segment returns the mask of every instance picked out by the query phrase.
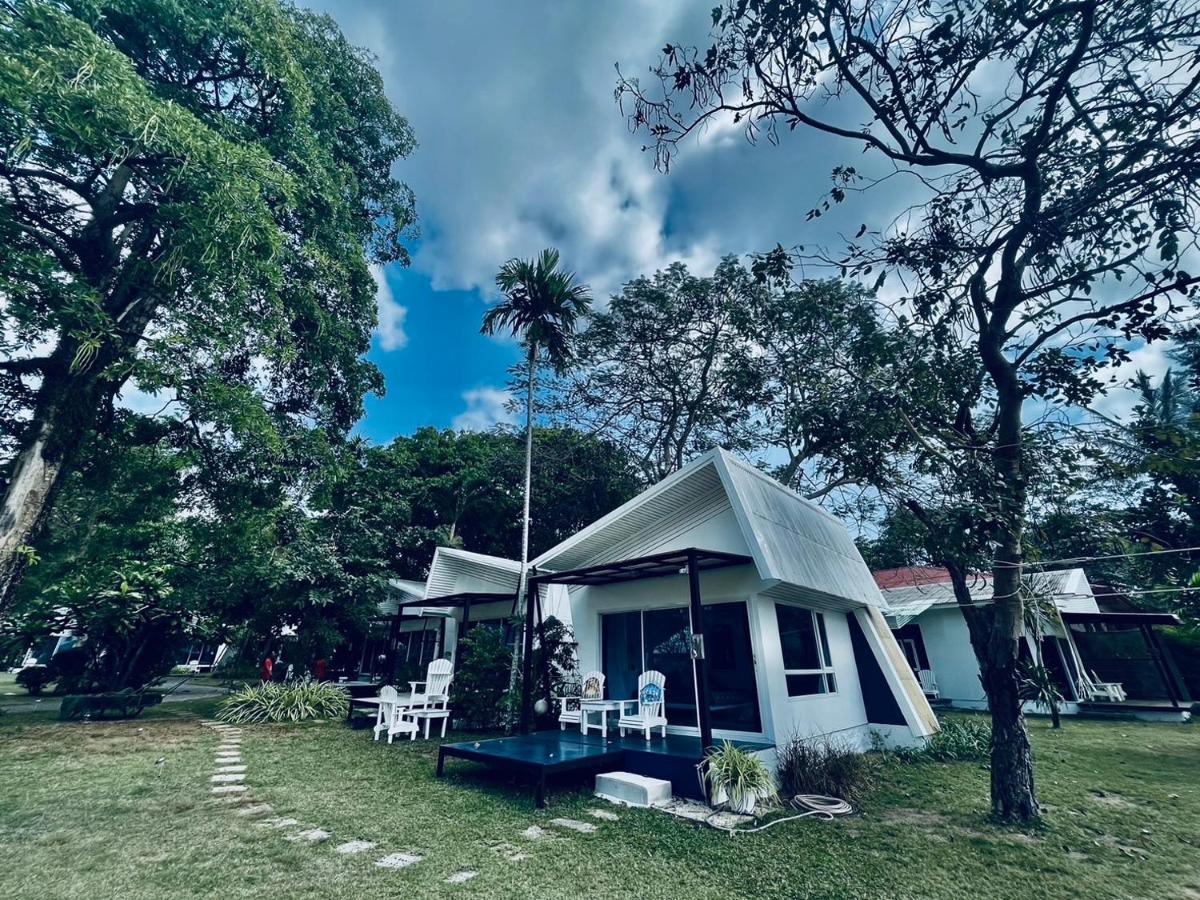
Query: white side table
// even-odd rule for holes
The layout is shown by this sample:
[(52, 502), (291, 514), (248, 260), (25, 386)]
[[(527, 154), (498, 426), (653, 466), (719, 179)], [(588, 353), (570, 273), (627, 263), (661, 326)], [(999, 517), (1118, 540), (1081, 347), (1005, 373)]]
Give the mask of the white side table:
[[(607, 734), (607, 720), (609, 712), (615, 712), (619, 716), (623, 701), (603, 699), (589, 699), (580, 701), (580, 725), (581, 733), (586, 735), (590, 729), (598, 729), (602, 735)], [(593, 723), (589, 721), (592, 714), (597, 714), (599, 718), (599, 723)]]

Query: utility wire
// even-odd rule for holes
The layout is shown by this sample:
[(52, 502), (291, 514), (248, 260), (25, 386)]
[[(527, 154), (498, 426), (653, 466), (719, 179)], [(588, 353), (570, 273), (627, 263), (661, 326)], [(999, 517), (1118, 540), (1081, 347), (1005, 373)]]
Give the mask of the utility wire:
[(1005, 568), (1043, 568), (1047, 566), (1085, 563), (1105, 560), (1185, 553), (1200, 552), (1200, 547), (1188, 547), (1128, 553), (1078, 557), (1018, 564), (999, 562), (993, 562), (993, 566)]

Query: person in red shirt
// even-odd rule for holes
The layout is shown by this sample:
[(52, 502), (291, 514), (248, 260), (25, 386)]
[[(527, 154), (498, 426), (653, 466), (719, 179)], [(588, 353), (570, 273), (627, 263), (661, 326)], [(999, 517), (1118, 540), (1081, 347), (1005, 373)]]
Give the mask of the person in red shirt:
[(265, 658), (262, 664), (260, 673), (261, 679), (263, 683), (268, 683), (272, 681), (273, 663), (273, 659), (269, 653)]
[(325, 681), (327, 676), (327, 662), (323, 657), (316, 660), (313, 669), (314, 676), (317, 681)]

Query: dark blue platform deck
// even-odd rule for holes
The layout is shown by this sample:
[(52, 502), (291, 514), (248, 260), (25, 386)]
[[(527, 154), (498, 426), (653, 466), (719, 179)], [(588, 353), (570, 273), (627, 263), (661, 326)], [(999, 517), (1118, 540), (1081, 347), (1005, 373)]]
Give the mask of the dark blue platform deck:
[[(695, 768), (703, 757), (700, 738), (680, 735), (655, 736), (648, 742), (642, 736), (584, 735), (576, 730), (538, 732), (528, 735), (440, 745), (436, 775), (442, 776), (446, 757), (461, 758), (504, 769), (529, 773), (535, 785), (537, 806), (544, 806), (546, 779), (554, 775), (586, 771), (594, 773), (619, 770), (670, 781), (674, 795), (704, 799)], [(737, 747), (753, 751), (771, 749), (771, 744), (732, 740)]]

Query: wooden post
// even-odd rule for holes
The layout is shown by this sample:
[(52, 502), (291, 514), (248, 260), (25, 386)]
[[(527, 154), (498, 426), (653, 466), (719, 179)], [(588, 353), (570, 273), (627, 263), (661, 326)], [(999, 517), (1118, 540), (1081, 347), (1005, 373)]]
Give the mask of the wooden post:
[(529, 734), (531, 721), (532, 663), (533, 634), (536, 597), (538, 586), (531, 577), (526, 584), (525, 623), (523, 637), (523, 648), (520, 709), (520, 734)]
[(692, 654), (696, 664), (697, 711), (702, 753), (707, 751), (713, 743), (709, 703), (708, 665), (705, 648), (705, 631), (700, 589), (700, 574), (696, 549), (690, 549), (687, 555), (687, 571), (688, 575), (692, 629)]

